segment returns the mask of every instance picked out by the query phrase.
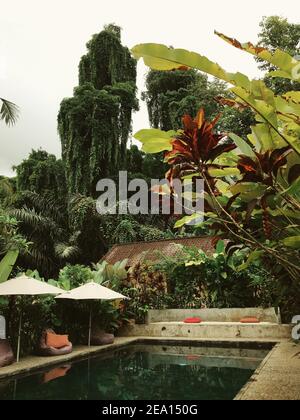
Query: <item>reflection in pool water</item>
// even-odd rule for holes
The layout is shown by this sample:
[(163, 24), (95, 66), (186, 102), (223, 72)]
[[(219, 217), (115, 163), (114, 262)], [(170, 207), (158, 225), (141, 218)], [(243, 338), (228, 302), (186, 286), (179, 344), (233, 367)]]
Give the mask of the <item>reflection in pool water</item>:
[(256, 368), (267, 354), (268, 350), (231, 349), (225, 348), (148, 345), (132, 345), (121, 350), (102, 355), (98, 357), (75, 362), (71, 365), (63, 365), (14, 380), (6, 381), (0, 381), (0, 400), (10, 399), (43, 400), (59, 399), (74, 400), (125, 400), (129, 399), (146, 400), (231, 400), (248, 380)]

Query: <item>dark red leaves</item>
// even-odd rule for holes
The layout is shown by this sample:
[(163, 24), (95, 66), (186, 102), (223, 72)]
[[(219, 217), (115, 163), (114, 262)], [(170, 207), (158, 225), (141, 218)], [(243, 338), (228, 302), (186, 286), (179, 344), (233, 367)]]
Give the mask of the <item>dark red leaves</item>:
[(182, 134), (173, 139), (172, 143), (173, 149), (165, 155), (165, 160), (170, 164), (176, 164), (188, 161), (193, 164), (199, 165), (208, 161), (212, 161), (226, 151), (233, 150), (236, 146), (232, 144), (228, 145), (219, 145), (220, 141), (224, 138), (224, 135), (214, 133), (213, 131), (219, 117), (217, 117), (212, 123), (205, 120), (204, 110), (202, 108), (198, 113), (196, 118), (192, 119), (190, 115), (185, 115), (182, 119), (184, 129)]
[(272, 186), (274, 181), (274, 177), (276, 178), (279, 169), (287, 163), (286, 157), (292, 150), (289, 146), (281, 149), (277, 149), (272, 152), (268, 151), (264, 153), (256, 153), (256, 158), (251, 158), (242, 154), (240, 159), (239, 159), (237, 167), (243, 176), (243, 179), (239, 182), (260, 182), (267, 185)]

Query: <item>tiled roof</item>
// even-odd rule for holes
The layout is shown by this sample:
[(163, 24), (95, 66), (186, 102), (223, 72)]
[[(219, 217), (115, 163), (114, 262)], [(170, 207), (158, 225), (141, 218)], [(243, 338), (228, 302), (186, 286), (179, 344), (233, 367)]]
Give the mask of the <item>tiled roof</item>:
[(154, 262), (159, 260), (159, 254), (157, 251), (167, 256), (175, 256), (180, 250), (179, 245), (191, 247), (196, 247), (201, 249), (208, 254), (212, 254), (214, 251), (214, 247), (212, 243), (213, 238), (207, 237), (189, 237), (187, 238), (182, 238), (167, 240), (161, 240), (145, 242), (139, 242), (115, 245), (111, 249), (102, 259), (112, 264), (124, 259), (128, 259), (128, 266), (132, 266), (145, 259)]

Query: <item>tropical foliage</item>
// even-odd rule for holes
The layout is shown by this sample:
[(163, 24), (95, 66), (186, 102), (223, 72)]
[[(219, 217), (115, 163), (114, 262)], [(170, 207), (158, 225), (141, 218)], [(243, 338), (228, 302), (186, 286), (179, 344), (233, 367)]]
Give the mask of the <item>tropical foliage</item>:
[[(161, 260), (155, 265), (155, 269), (165, 274), (168, 285), (168, 295), (165, 300), (169, 308), (213, 308), (271, 306), (279, 304), (276, 295), (275, 278), (270, 276), (269, 272), (262, 268), (258, 263), (254, 263), (245, 268), (241, 265), (243, 261), (243, 251), (236, 252), (231, 256), (227, 256), (225, 252), (225, 245), (223, 241), (219, 241), (216, 247), (216, 252), (211, 255), (207, 255), (198, 248), (183, 247), (180, 253), (175, 257), (160, 256)], [(186, 278), (190, 279), (187, 286)]]
[[(149, 308), (256, 306), (280, 305), (287, 322), (291, 313), (297, 313), (300, 305), (300, 203), (300, 106), (299, 83), (300, 66), (296, 42), (299, 37), (299, 25), (290, 25), (285, 20), (273, 17), (263, 20), (259, 45), (245, 44), (218, 33), (228, 43), (251, 54), (268, 73), (264, 80), (251, 80), (244, 74), (227, 72), (217, 64), (196, 53), (155, 44), (141, 44), (132, 49), (135, 59), (142, 57), (150, 68), (143, 97), (147, 104), (151, 129), (139, 131), (134, 137), (142, 143), (142, 150), (131, 144), (128, 149), (132, 112), (138, 109), (136, 94), (136, 63), (127, 48), (122, 45), (120, 28), (110, 24), (88, 42), (87, 49), (79, 64), (79, 86), (75, 88), (73, 97), (62, 101), (58, 117), (58, 127), (62, 145), (62, 160), (57, 159), (43, 150), (34, 151), (16, 168), (16, 178), (0, 177), (0, 282), (29, 268), (39, 270), (26, 273), (42, 280), (40, 276), (66, 290), (92, 280), (130, 296), (131, 300), (125, 304), (97, 303), (94, 308), (94, 323), (112, 332), (131, 319), (142, 322)], [(188, 224), (199, 215), (193, 214), (176, 221), (174, 234), (172, 220), (161, 215), (99, 215), (96, 210), (96, 182), (106, 176), (116, 181), (119, 169), (128, 169), (128, 181), (137, 176), (147, 180), (160, 177), (166, 172), (171, 198), (176, 199), (173, 187), (175, 180), (185, 180), (194, 184), (199, 179), (204, 179), (204, 222), (193, 227)], [(17, 331), (16, 323), (22, 307), (24, 314), (24, 351), (32, 350), (42, 327), (52, 326), (59, 332), (69, 332), (74, 343), (86, 341), (89, 307), (83, 302), (58, 302), (51, 298), (0, 299), (0, 309), (7, 317), (11, 331)], [(188, 233), (193, 234), (202, 233), (215, 237), (216, 253), (208, 256), (198, 249), (182, 249), (182, 253), (174, 259), (161, 256), (161, 263), (154, 265), (145, 261), (126, 270), (127, 262), (123, 261), (112, 266), (99, 260), (110, 246), (116, 243), (160, 239)], [(1, 99), (0, 119), (9, 124), (15, 123), (18, 110), (14, 104)]]
[[(184, 117), (185, 129), (176, 133), (144, 130), (136, 135), (148, 152), (156, 153), (166, 150), (166, 157), (171, 167), (171, 172), (181, 179), (184, 173), (176, 171), (176, 165), (182, 161), (192, 169), (191, 179), (202, 178), (206, 181), (205, 201), (207, 211), (205, 225), (214, 234), (230, 239), (227, 248), (228, 252), (236, 247), (249, 249), (249, 261), (264, 257), (280, 276), (280, 266), (288, 275), (289, 280), (298, 288), (300, 271), (299, 256), (300, 237), (299, 214), (300, 145), (300, 100), (298, 92), (293, 91), (281, 96), (277, 95), (260, 80), (252, 80), (240, 73), (228, 73), (217, 64), (198, 54), (180, 49), (174, 49), (158, 44), (141, 44), (131, 49), (136, 59), (143, 57), (146, 64), (156, 70), (168, 70), (188, 67), (203, 71), (220, 79), (231, 85), (229, 91), (235, 95), (235, 100), (225, 98), (228, 105), (234, 107), (251, 108), (255, 114), (256, 123), (251, 127), (251, 133), (246, 140), (234, 134), (228, 134), (238, 147), (236, 152), (217, 149), (221, 153), (206, 155), (209, 165), (222, 164), (226, 166), (216, 173), (207, 171), (199, 150), (211, 150), (212, 138), (202, 133), (203, 122), (202, 111), (194, 122), (188, 117)], [(300, 62), (281, 49), (271, 52), (262, 47), (256, 47), (250, 43), (242, 44), (236, 40), (218, 33), (220, 37), (230, 44), (267, 62), (277, 68), (268, 75), (298, 81)], [(195, 134), (186, 135), (186, 120)], [(229, 177), (233, 169), (235, 177)]]
[(0, 208), (0, 273), (0, 283), (7, 280), (19, 255), (20, 251), (26, 252), (28, 245), (24, 237), (19, 234), (18, 229), (18, 222), (16, 219), (9, 215)]

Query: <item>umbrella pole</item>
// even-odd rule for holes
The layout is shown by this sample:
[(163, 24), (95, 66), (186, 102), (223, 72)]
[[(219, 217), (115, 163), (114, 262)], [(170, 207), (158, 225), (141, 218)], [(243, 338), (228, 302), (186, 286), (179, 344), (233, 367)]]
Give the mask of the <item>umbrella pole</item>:
[(20, 352), (21, 336), (22, 320), (22, 307), (21, 309), (19, 323), (18, 336), (17, 353), (17, 362), (19, 362), (20, 356)]
[(89, 348), (91, 345), (91, 337), (92, 321), (92, 302), (90, 305), (89, 325), (89, 329), (88, 344)]

